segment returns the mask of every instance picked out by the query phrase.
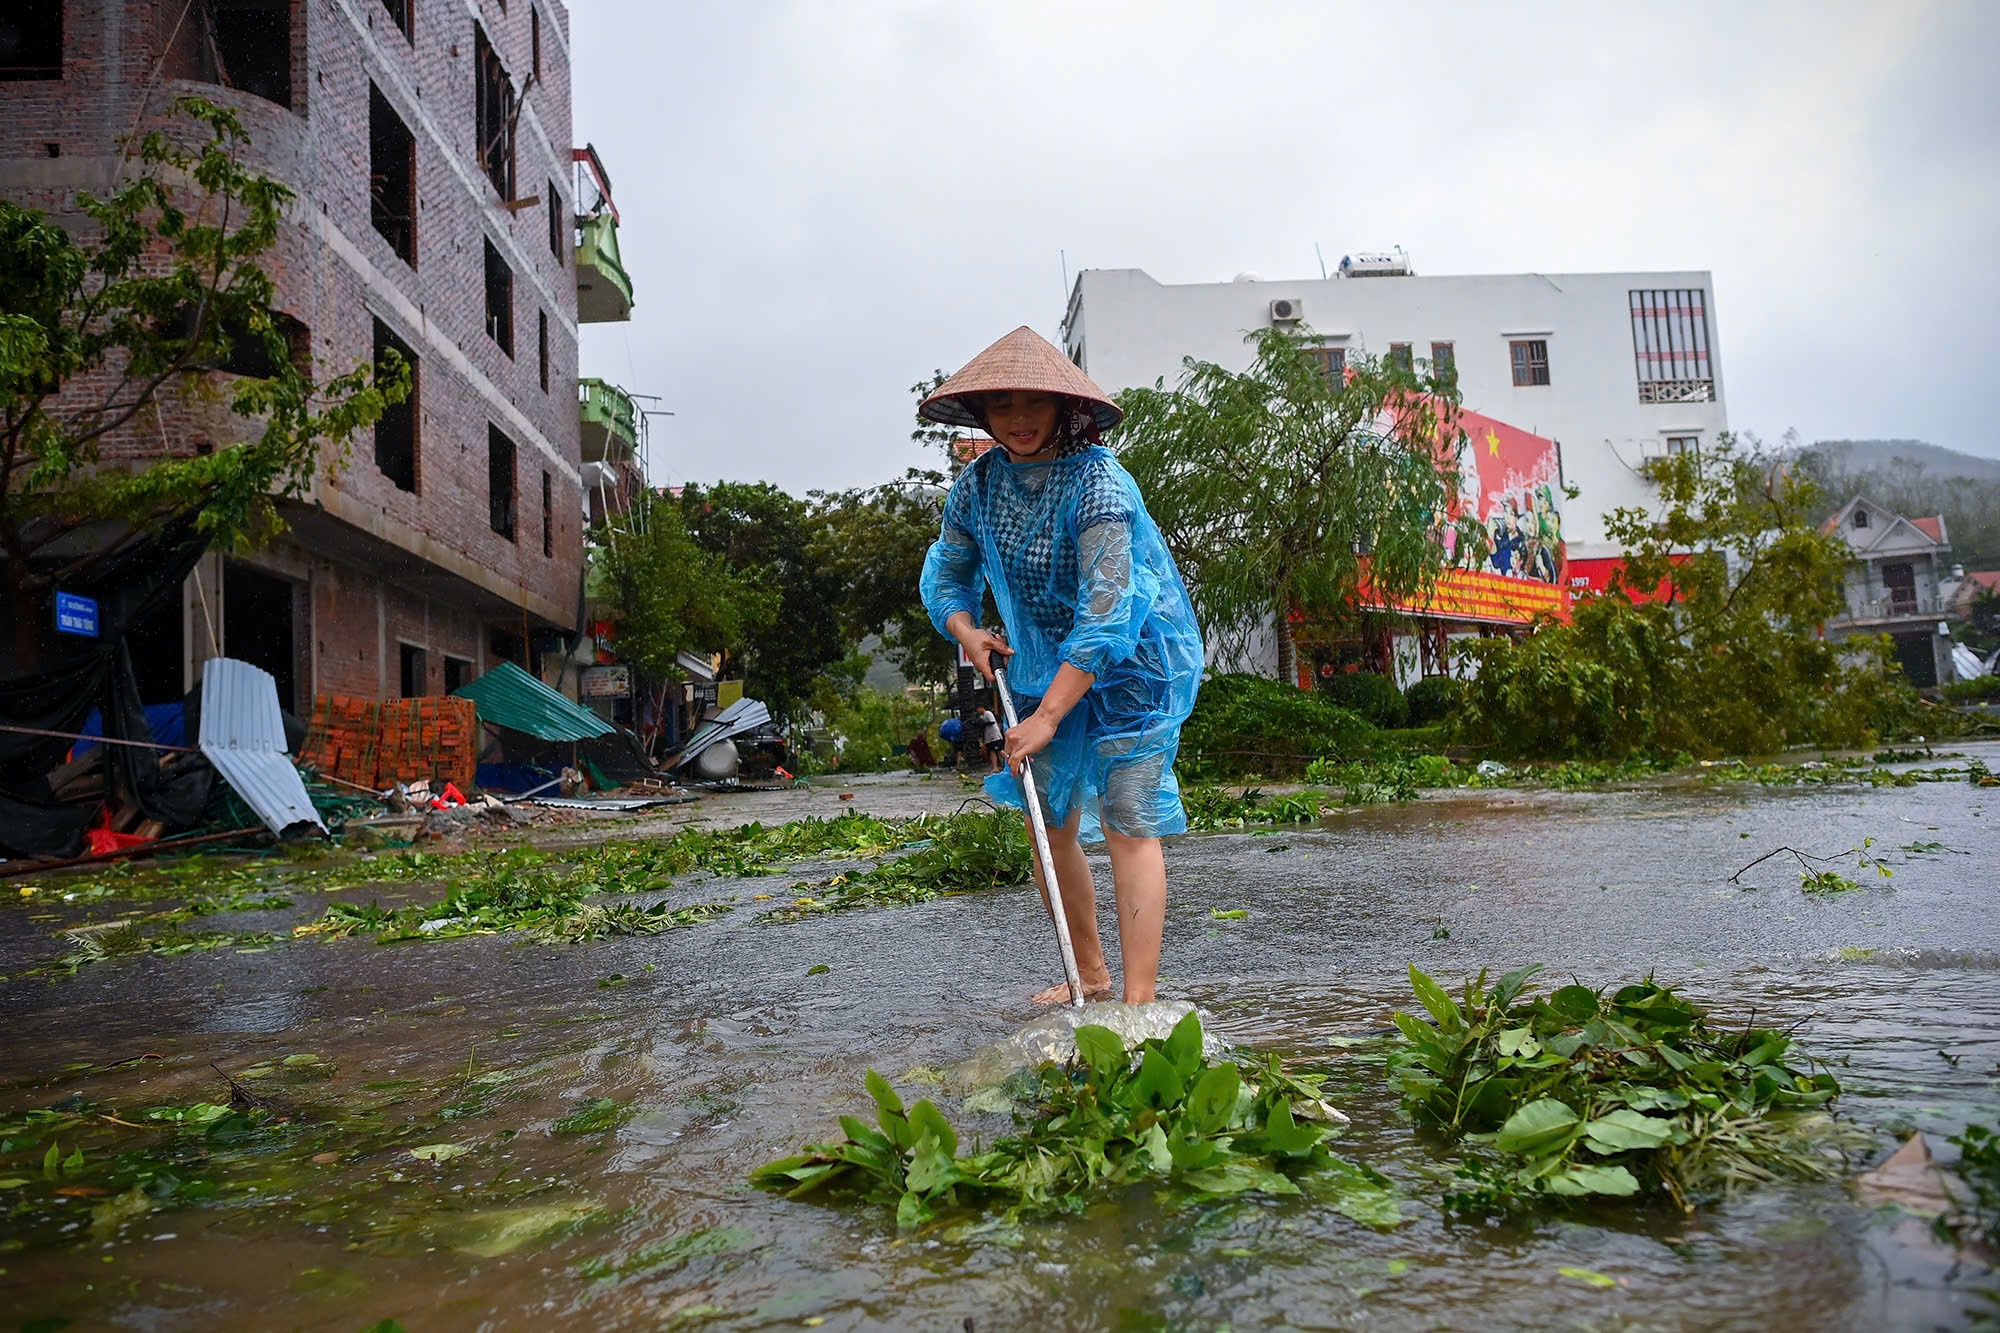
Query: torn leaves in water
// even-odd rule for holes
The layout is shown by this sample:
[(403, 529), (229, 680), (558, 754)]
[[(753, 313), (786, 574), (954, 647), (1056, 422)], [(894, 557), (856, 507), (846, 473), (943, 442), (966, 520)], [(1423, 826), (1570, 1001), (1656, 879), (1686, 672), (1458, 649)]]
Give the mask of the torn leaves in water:
[(751, 1173), (752, 1184), (790, 1197), (865, 1200), (893, 1209), (899, 1230), (911, 1230), (953, 1212), (998, 1214), (1002, 1220), (1080, 1211), (1101, 1192), (1141, 1183), (1160, 1183), (1175, 1200), (1196, 1201), (1249, 1192), (1313, 1196), (1369, 1226), (1393, 1226), (1402, 1220), (1387, 1178), (1335, 1155), (1326, 1144), (1338, 1115), (1320, 1099), (1319, 1080), (1286, 1074), (1275, 1059), (1260, 1067), (1205, 1061), (1200, 1019), (1191, 1012), (1164, 1038), (1149, 1038), (1131, 1048), (1112, 1030), (1088, 1024), (1076, 1030), (1078, 1057), (1066, 1065), (1044, 1064), (1013, 1113), (1017, 1129), (984, 1152), (961, 1154), (958, 1133), (928, 1098), (907, 1107), (883, 1077), (870, 1070), (866, 1082), (878, 1112), (873, 1126), (854, 1116), (841, 1117), (844, 1138), (768, 1164)]
[(1446, 1197), (1451, 1206), (1485, 1210), (1555, 1196), (1663, 1194), (1685, 1209), (1741, 1187), (1777, 1178), (1822, 1179), (1838, 1174), (1838, 1151), (1863, 1139), (1821, 1109), (1840, 1091), (1836, 1079), (1796, 1052), (1790, 1034), (1766, 1029), (1729, 1030), (1710, 1023), (1706, 1012), (1650, 977), (1607, 994), (1577, 983), (1542, 998), (1523, 998), (1539, 964), (1516, 969), (1488, 988), (1483, 971), (1458, 1000), (1412, 964), (1411, 985), (1425, 1015), (1394, 1014), (1402, 1044), (1389, 1061), (1389, 1076), (1415, 1120), (1437, 1126), (1470, 1149), (1458, 1173), (1469, 1185)]

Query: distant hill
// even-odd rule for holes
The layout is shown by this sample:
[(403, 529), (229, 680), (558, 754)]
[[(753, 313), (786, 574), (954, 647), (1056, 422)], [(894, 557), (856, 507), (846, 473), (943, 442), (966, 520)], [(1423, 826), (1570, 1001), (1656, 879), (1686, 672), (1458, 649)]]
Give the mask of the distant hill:
[(1799, 451), (1799, 469), (1819, 484), (1820, 502), (1810, 519), (1820, 521), (1856, 495), (1863, 495), (1908, 517), (1943, 516), (1951, 550), (1949, 561), (1976, 570), (2000, 568), (2000, 459), (1983, 458), (1915, 440), (1820, 441)]
[(1837, 471), (1852, 474), (1888, 471), (1897, 459), (1919, 466), (1926, 478), (1959, 477), (1983, 481), (2000, 481), (2000, 459), (1976, 456), (1917, 440), (1822, 440), (1809, 445), (1803, 452), (1824, 454)]

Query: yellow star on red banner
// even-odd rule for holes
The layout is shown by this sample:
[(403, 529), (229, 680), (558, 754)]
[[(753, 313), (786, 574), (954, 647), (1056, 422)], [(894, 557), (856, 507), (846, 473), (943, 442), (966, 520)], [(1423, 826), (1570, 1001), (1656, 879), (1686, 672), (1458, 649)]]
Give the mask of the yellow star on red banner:
[(1490, 455), (1497, 457), (1500, 452), (1500, 442), (1496, 432), (1489, 428), (1486, 436), (1486, 440)]

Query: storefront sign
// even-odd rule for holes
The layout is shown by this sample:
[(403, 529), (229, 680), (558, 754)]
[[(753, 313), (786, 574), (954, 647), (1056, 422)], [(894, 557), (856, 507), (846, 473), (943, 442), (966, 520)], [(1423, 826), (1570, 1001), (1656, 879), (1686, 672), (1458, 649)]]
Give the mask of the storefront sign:
[(580, 683), (580, 695), (586, 698), (617, 698), (629, 696), (631, 689), (629, 665), (592, 667), (582, 671)]

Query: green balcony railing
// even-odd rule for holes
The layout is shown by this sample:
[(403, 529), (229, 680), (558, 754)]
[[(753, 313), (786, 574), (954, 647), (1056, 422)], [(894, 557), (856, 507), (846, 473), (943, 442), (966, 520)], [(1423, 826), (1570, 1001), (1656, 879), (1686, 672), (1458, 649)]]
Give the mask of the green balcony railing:
[(630, 319), (635, 300), (631, 280), (621, 262), (615, 219), (606, 211), (579, 218), (576, 263), (579, 323), (622, 322)]
[(586, 378), (578, 381), (579, 409), (583, 458), (585, 462), (601, 461), (618, 452), (629, 453), (637, 446), (638, 410), (634, 401), (623, 389), (599, 379)]

